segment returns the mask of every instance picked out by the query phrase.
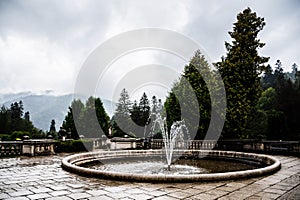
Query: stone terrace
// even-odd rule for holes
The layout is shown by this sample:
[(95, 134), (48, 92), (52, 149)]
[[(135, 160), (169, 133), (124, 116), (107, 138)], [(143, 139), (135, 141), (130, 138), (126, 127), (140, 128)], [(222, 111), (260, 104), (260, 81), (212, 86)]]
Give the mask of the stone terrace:
[(0, 159), (0, 199), (29, 200), (37, 199), (58, 200), (85, 199), (97, 199), (101, 200), (112, 199), (139, 199), (137, 200), (150, 199), (157, 200), (164, 199), (168, 200), (185, 199), (225, 199), (296, 199), (300, 199), (300, 158), (283, 156), (275, 156), (282, 162), (282, 169), (273, 175), (255, 178), (232, 181), (191, 183), (162, 184), (127, 182), (106, 180), (82, 177), (65, 171), (61, 168), (61, 160), (67, 154), (59, 154), (59, 155), (43, 157), (27, 157)]

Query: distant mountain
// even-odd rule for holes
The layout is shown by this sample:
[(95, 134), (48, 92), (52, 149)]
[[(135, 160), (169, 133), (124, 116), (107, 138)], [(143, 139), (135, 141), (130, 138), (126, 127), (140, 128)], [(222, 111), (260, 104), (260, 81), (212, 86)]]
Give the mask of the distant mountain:
[[(59, 128), (62, 124), (64, 118), (68, 111), (68, 107), (70, 106), (73, 99), (73, 95), (72, 94), (57, 96), (44, 94), (40, 95), (33, 94), (29, 92), (24, 93), (12, 94), (0, 94), (0, 100), (1, 104), (7, 106), (5, 107), (10, 107), (11, 103), (16, 102), (22, 101), (24, 105), (24, 112), (29, 111), (31, 120), (36, 127), (41, 129), (45, 131), (49, 129), (51, 120), (54, 119), (56, 123), (56, 129), (59, 130)], [(103, 101), (104, 107), (109, 116), (112, 116), (114, 109), (115, 104), (108, 100), (104, 99)]]
[(32, 94), (31, 92), (23, 92), (19, 93), (14, 93), (4, 94), (0, 94), (0, 105), (2, 105), (8, 101), (13, 100), (11, 99), (16, 99), (22, 97), (28, 96)]

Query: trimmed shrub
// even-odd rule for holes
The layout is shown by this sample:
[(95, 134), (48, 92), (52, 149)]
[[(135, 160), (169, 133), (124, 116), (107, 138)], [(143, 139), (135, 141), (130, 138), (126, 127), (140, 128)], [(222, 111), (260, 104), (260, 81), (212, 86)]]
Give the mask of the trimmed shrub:
[(62, 152), (77, 152), (92, 151), (93, 149), (93, 141), (87, 140), (68, 140), (66, 141), (61, 141), (58, 143), (57, 144), (55, 148), (55, 152), (59, 153)]

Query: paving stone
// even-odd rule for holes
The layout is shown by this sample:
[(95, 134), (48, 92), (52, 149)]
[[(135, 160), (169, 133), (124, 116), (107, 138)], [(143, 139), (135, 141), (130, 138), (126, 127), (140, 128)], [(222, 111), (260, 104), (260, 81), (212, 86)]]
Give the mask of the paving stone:
[(119, 187), (106, 187), (105, 190), (109, 192), (120, 192), (125, 190), (125, 188)]
[(91, 195), (86, 193), (74, 193), (67, 196), (73, 199), (80, 199), (87, 198), (91, 197)]
[(299, 200), (300, 198), (300, 182), (299, 185), (297, 187), (281, 196), (279, 199), (280, 200), (293, 199), (297, 200), (295, 199)]
[(114, 199), (118, 199), (127, 197), (128, 195), (129, 197), (129, 194), (122, 192), (118, 192), (114, 193), (109, 193), (105, 195)]
[(199, 191), (204, 192), (217, 188), (217, 186), (210, 185), (206, 185), (202, 184), (201, 185), (197, 185), (193, 186), (193, 188), (198, 190)]
[(49, 186), (49, 188), (55, 191), (64, 190), (68, 189), (70, 188), (64, 185), (52, 185), (54, 186)]
[(163, 191), (157, 190), (149, 192), (147, 194), (157, 197), (160, 196), (168, 194), (167, 193)]
[(236, 190), (236, 188), (227, 186), (221, 186), (223, 187), (218, 187), (219, 190), (226, 191), (227, 192), (231, 192)]
[(145, 192), (145, 191), (138, 188), (135, 188), (131, 189), (124, 191), (129, 194), (140, 194)]
[(263, 192), (272, 193), (281, 195), (285, 193), (286, 191), (278, 189), (270, 188), (265, 189)]
[(0, 193), (0, 199), (3, 199), (11, 197), (7, 194), (5, 193), (4, 193)]
[(67, 195), (71, 193), (70, 192), (63, 190), (59, 191), (54, 191), (49, 193), (50, 195), (54, 197), (59, 196)]
[(219, 189), (213, 189), (215, 190), (211, 190), (204, 193), (206, 194), (210, 194), (216, 197), (217, 198), (218, 198), (225, 195), (229, 193), (229, 192), (224, 191)]
[(67, 186), (69, 186), (74, 189), (76, 189), (84, 187), (84, 185), (82, 184), (78, 184), (68, 183)]
[(251, 196), (245, 199), (246, 200), (262, 200), (263, 197), (257, 196), (258, 195), (255, 195)]
[(264, 192), (259, 192), (261, 193), (257, 193), (256, 196), (258, 196), (262, 198), (263, 199), (275, 199), (279, 197), (281, 195), (272, 193)]
[(112, 200), (114, 199), (107, 196), (95, 196), (97, 197), (91, 197), (87, 199), (89, 200)]
[[(284, 199), (298, 199), (295, 192), (300, 183), (300, 159), (295, 157), (275, 156), (285, 162), (280, 171), (272, 175), (261, 177), (240, 180), (215, 182), (209, 183), (205, 182), (197, 183), (156, 184), (150, 183), (136, 183), (122, 182), (83, 177), (62, 170), (60, 164), (60, 160), (54, 161), (57, 157), (44, 157), (24, 158), (21, 160), (8, 159), (5, 161), (7, 167), (0, 170), (0, 199), (22, 199), (37, 198), (35, 195), (45, 194), (50, 196), (44, 198), (52, 200), (56, 199), (61, 200), (67, 200), (80, 198), (93, 200), (94, 199), (136, 199), (140, 200), (145, 199), (213, 199), (219, 197), (220, 200), (231, 199), (270, 199), (288, 197)], [(0, 159), (0, 167), (4, 166), (3, 159)], [(46, 162), (57, 162), (52, 165)], [(7, 195), (15, 195), (13, 196), (5, 196)], [(73, 199), (70, 195), (74, 195)]]
[(163, 196), (158, 197), (151, 199), (154, 200), (179, 200), (176, 198), (165, 195)]
[(162, 185), (156, 184), (157, 185), (149, 184), (143, 184), (142, 187), (145, 191), (153, 191), (158, 190), (164, 188), (166, 188)]
[(216, 197), (210, 194), (202, 193), (191, 197), (189, 197), (189, 199), (194, 200), (198, 199), (205, 200), (212, 200), (216, 199)]
[(229, 194), (224, 196), (225, 197), (231, 199), (245, 199), (251, 196), (252, 196), (252, 194), (247, 192), (238, 190), (239, 191), (235, 191)]
[(45, 187), (42, 187), (38, 188), (32, 188), (29, 190), (35, 193), (45, 193), (54, 191), (50, 189)]
[[(180, 189), (174, 186), (170, 186), (172, 187), (166, 187), (158, 189), (161, 191), (165, 191), (163, 192), (169, 193), (178, 191), (182, 191), (182, 189)], [(195, 190), (197, 189), (189, 188), (186, 190), (190, 189), (191, 190)]]
[(20, 196), (24, 196), (33, 194), (34, 193), (28, 190), (22, 190), (20, 191), (14, 192), (9, 194), (10, 196), (15, 197)]
[(188, 199), (186, 198), (193, 195), (191, 194), (180, 191), (177, 191), (175, 192), (169, 193), (168, 196), (169, 196), (181, 199)]
[(49, 194), (45, 193), (40, 193), (38, 194), (28, 195), (27, 197), (32, 200), (38, 199), (42, 199), (51, 197)]
[(71, 198), (64, 196), (60, 197), (54, 197), (48, 198), (45, 200), (73, 200)]
[(103, 190), (90, 190), (85, 192), (87, 192), (87, 193), (93, 196), (99, 196), (109, 193), (107, 191)]
[(147, 194), (134, 194), (129, 196), (133, 199), (140, 200), (146, 200), (151, 199), (154, 197)]
[(22, 196), (18, 197), (13, 197), (5, 199), (3, 200), (29, 200), (29, 198)]

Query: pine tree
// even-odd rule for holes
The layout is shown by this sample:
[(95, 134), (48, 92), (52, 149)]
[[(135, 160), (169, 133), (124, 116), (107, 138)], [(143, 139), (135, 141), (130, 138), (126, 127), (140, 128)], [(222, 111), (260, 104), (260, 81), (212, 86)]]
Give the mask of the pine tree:
[(140, 108), (136, 100), (135, 100), (132, 105), (131, 112), (130, 110), (131, 115), (130, 113), (131, 118), (135, 124), (136, 123), (138, 125), (140, 125), (140, 117), (141, 119), (140, 112)]
[(258, 17), (254, 11), (253, 13), (249, 7), (237, 15), (237, 22), (234, 23), (233, 31), (228, 33), (232, 39), (232, 44), (225, 42), (227, 53), (226, 57), (221, 60), (221, 62), (215, 63), (223, 79), (226, 91), (227, 101), (227, 109), (225, 127), (222, 135), (226, 138), (235, 138), (242, 137), (247, 121), (247, 116), (251, 109), (251, 108), (255, 106), (261, 94), (260, 83), (260, 74), (267, 69), (263, 64), (267, 62), (269, 58), (260, 56), (258, 53), (258, 49), (263, 47), (265, 44), (260, 42), (258, 38), (258, 33), (262, 30), (265, 25), (264, 18)]
[(51, 122), (49, 132), (52, 133), (56, 133), (56, 129), (55, 124), (56, 124), (54, 119), (52, 119)]
[(139, 103), (140, 117), (140, 121), (138, 125), (141, 126), (145, 126), (149, 118), (150, 110), (150, 106), (148, 98), (145, 92), (142, 96)]
[[(104, 108), (103, 103), (100, 98), (96, 98), (95, 101), (95, 109), (98, 122), (101, 128), (101, 132), (102, 132), (107, 136), (109, 136), (109, 133), (110, 121), (109, 117)], [(102, 134), (98, 132), (97, 135)]]
[(131, 128), (132, 126), (132, 121), (130, 115), (130, 110), (132, 103), (131, 103), (129, 95), (126, 89), (125, 88), (121, 91), (120, 96), (120, 97), (118, 101), (116, 110), (112, 121), (113, 135), (115, 137), (123, 137), (124, 135), (128, 135), (132, 134)]
[(209, 126), (211, 115), (211, 107), (210, 94), (206, 83), (203, 77), (206, 76), (206, 81), (208, 80), (212, 82), (214, 81), (213, 73), (210, 69), (209, 65), (205, 58), (201, 53), (200, 50), (197, 50), (194, 55), (191, 59), (189, 64), (185, 67), (183, 74), (180, 78), (178, 82), (174, 84), (173, 88), (166, 101), (165, 106), (167, 114), (167, 124), (169, 130), (173, 122), (184, 119), (190, 133), (196, 133), (196, 139), (203, 139), (207, 132)]
[[(68, 112), (64, 119), (62, 127), (68, 132), (71, 132), (71, 136), (73, 139), (77, 139), (79, 138), (79, 134), (77, 130), (77, 128), (83, 127), (82, 126), (82, 121), (81, 123), (83, 108), (84, 110), (84, 104), (80, 101), (82, 100), (73, 100), (70, 107)], [(76, 126), (74, 120), (74, 119), (74, 115), (76, 118)]]

